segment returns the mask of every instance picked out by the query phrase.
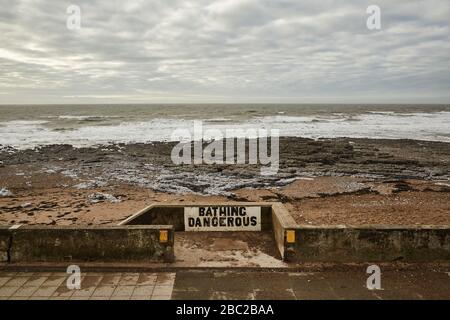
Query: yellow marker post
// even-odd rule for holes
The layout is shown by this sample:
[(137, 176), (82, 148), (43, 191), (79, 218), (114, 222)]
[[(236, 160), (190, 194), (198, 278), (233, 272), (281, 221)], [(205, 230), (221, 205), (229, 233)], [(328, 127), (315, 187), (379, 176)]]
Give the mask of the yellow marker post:
[(289, 243), (295, 243), (295, 230), (287, 230), (286, 233), (286, 242)]
[(168, 242), (168, 230), (160, 230), (159, 235), (159, 241), (160, 243), (164, 243)]

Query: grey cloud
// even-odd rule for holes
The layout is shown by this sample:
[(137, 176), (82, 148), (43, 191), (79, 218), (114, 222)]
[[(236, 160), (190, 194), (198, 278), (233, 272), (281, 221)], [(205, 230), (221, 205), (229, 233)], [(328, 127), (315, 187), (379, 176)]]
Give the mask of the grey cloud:
[[(73, 0), (82, 10), (82, 30), (75, 31), (66, 29), (66, 10), (69, 3), (44, 0), (13, 1), (1, 0), (0, 31), (2, 38), (0, 49), (0, 103), (155, 102), (235, 102), (243, 101), (302, 102), (316, 101), (337, 102), (400, 102), (450, 102), (450, 24), (448, 19), (450, 4), (447, 0), (377, 1), (354, 0), (344, 1), (331, 0), (306, 2), (293, 0), (270, 1), (266, 0), (167, 1), (103, 1)], [(382, 30), (372, 32), (366, 28), (366, 9), (371, 3), (381, 6)]]

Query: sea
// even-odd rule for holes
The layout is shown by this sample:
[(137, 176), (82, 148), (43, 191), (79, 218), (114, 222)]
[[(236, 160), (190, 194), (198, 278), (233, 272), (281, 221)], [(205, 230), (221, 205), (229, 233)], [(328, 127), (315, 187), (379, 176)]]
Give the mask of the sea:
[(306, 104), (117, 104), (107, 105), (84, 105), (0, 105), (0, 145), (23, 149), (52, 144), (70, 144), (76, 147), (103, 145), (114, 143), (136, 143), (174, 140), (174, 131), (178, 129), (192, 130), (195, 120), (202, 121), (202, 130), (215, 129), (221, 130), (232, 129), (266, 129), (269, 133), (276, 128), (280, 136), (303, 137), (316, 139), (340, 137), (390, 139), (409, 139), (450, 142), (450, 105), (388, 104), (390, 105)]

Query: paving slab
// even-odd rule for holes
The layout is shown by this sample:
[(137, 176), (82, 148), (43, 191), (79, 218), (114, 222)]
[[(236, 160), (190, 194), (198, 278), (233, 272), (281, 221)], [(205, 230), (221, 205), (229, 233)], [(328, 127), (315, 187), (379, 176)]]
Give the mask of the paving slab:
[(124, 296), (131, 297), (135, 288), (135, 285), (119, 285), (121, 286), (117, 286), (112, 295), (113, 297), (120, 296)]
[(58, 288), (59, 287), (53, 286), (40, 286), (32, 295), (31, 297), (46, 297), (48, 298), (52, 296)]
[(113, 273), (111, 274), (105, 273), (102, 278), (98, 285), (101, 286), (117, 286), (119, 283), (122, 276), (122, 274), (118, 273)]
[(42, 276), (38, 274), (34, 275), (34, 273), (32, 276), (28, 278), (28, 279), (24, 284), (24, 286), (41, 286), (47, 279), (48, 281), (48, 276)]

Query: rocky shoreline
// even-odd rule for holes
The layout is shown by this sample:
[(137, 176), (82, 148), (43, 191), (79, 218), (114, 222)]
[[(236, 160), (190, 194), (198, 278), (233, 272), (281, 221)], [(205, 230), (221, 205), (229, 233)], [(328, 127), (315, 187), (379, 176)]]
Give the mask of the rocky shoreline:
[[(0, 188), (4, 195), (0, 195), (0, 223), (43, 223), (47, 224), (96, 223), (114, 223), (152, 201), (176, 201), (204, 199), (211, 201), (280, 201), (286, 203), (297, 214), (296, 219), (303, 223), (352, 223), (401, 222), (450, 223), (450, 182), (450, 143), (412, 140), (388, 140), (341, 138), (337, 139), (313, 139), (282, 137), (280, 141), (280, 164), (278, 174), (271, 176), (261, 176), (258, 165), (176, 165), (172, 163), (170, 156), (174, 143), (116, 144), (85, 148), (75, 148), (69, 145), (52, 145), (29, 150), (17, 150), (6, 147), (0, 148)], [(364, 217), (364, 211), (357, 211), (356, 217), (350, 218), (355, 203), (379, 203), (387, 203), (363, 209), (369, 212), (386, 212), (377, 218)], [(341, 215), (332, 215), (333, 202), (337, 201), (337, 196), (341, 202)], [(437, 209), (435, 213), (427, 213), (427, 201)], [(311, 215), (298, 213), (309, 206)], [(413, 210), (412, 219), (408, 220), (408, 210)], [(398, 213), (394, 216), (389, 214), (390, 208)], [(396, 207), (404, 201), (403, 208)], [(315, 202), (317, 198), (323, 199), (320, 203)]]
[(52, 145), (30, 150), (17, 150), (3, 147), (0, 152), (0, 171), (15, 167), (29, 166), (28, 174), (45, 173), (59, 173), (67, 177), (80, 179), (79, 187), (104, 186), (113, 181), (149, 188), (155, 191), (174, 193), (193, 192), (203, 194), (229, 195), (229, 191), (245, 187), (254, 188), (263, 188), (287, 185), (299, 177), (320, 176), (352, 176), (382, 179), (405, 179), (450, 180), (450, 143), (408, 140), (352, 139), (348, 138), (315, 140), (300, 138), (280, 138), (280, 164), (278, 174), (271, 176), (261, 176), (258, 165), (209, 165), (205, 164), (195, 165), (174, 165), (169, 157), (174, 144), (162, 142), (143, 144), (115, 144), (106, 146), (85, 148), (74, 148), (69, 145)]

